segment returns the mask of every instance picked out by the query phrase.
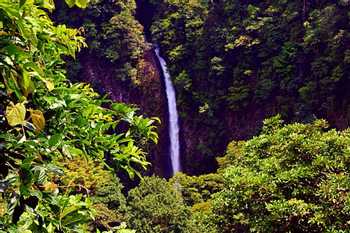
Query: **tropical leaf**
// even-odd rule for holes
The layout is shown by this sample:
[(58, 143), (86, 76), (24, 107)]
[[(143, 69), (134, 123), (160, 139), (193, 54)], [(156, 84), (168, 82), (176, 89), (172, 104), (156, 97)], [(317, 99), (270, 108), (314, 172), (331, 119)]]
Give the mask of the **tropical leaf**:
[(27, 122), (25, 121), (26, 109), (24, 103), (18, 103), (15, 105), (11, 102), (9, 106), (7, 106), (6, 111), (6, 118), (10, 126), (24, 125)]
[(45, 125), (45, 119), (43, 113), (39, 110), (35, 110), (31, 109), (29, 110), (31, 117), (32, 121), (35, 127), (35, 131), (38, 132), (42, 131), (44, 129)]

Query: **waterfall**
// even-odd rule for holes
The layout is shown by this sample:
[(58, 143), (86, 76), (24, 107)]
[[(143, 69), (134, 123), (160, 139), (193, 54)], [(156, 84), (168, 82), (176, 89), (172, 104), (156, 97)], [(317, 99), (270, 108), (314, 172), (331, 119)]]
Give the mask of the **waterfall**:
[(158, 59), (160, 63), (162, 69), (165, 85), (167, 99), (168, 103), (169, 121), (169, 126), (170, 150), (169, 148), (173, 175), (177, 172), (181, 171), (180, 156), (179, 130), (178, 115), (176, 103), (176, 95), (174, 87), (171, 80), (169, 72), (168, 72), (165, 60), (160, 56), (160, 52), (158, 47), (156, 47), (155, 51)]

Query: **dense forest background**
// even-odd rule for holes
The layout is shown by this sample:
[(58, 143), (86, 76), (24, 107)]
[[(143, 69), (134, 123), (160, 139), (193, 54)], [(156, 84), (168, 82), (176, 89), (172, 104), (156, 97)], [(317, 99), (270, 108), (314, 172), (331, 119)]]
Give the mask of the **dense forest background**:
[[(177, 89), (178, 106), (181, 116), (181, 132), (184, 170), (192, 175), (216, 170), (215, 157), (224, 153), (225, 147), (231, 139), (246, 139), (258, 133), (264, 118), (280, 113), (286, 121), (310, 122), (318, 118), (326, 118), (332, 126), (341, 129), (348, 127), (349, 115), (347, 66), (348, 50), (348, 3), (344, 1), (333, 2), (323, 1), (302, 1), (298, 2), (276, 1), (259, 2), (253, 1), (153, 1), (139, 0), (136, 5), (135, 1), (111, 3), (107, 1), (98, 1), (85, 10), (70, 9), (62, 5), (55, 14), (58, 21), (76, 27), (83, 27), (89, 48), (83, 51), (78, 62), (68, 69), (73, 77), (89, 80), (104, 93), (108, 92), (116, 100), (138, 104), (147, 115), (156, 115), (166, 123), (165, 100), (164, 94), (155, 91), (163, 85), (157, 74), (157, 65), (153, 58), (152, 44), (159, 44)], [(158, 173), (165, 173), (160, 167), (167, 162), (159, 155), (166, 153), (167, 136), (165, 128), (161, 128), (161, 142), (153, 154)], [(158, 93), (157, 98), (151, 98), (154, 92)]]
[[(49, 232), (104, 232), (131, 233), (138, 232), (207, 233), (225, 232), (347, 232), (350, 224), (350, 163), (349, 106), (350, 20), (350, 3), (346, 0), (309, 0), (297, 1), (275, 0), (260, 1), (226, 0), (90, 0), (41, 1), (29, 0), (0, 0), (0, 126), (0, 232)], [(181, 128), (181, 148), (183, 171), (170, 178), (168, 148), (167, 106), (160, 66), (153, 51), (155, 44), (159, 46), (176, 88)]]
[(153, 23), (150, 29), (155, 42), (160, 45), (168, 61), (170, 70), (178, 92), (179, 105), (182, 115), (184, 134), (196, 146), (186, 145), (189, 165), (199, 155), (205, 157), (216, 156), (230, 139), (245, 139), (259, 132), (263, 118), (279, 113), (288, 121), (310, 122), (317, 118), (327, 118), (333, 127), (346, 128), (349, 123), (349, 98), (347, 88), (349, 84), (348, 68), (349, 44), (349, 6), (347, 1), (280, 1), (166, 1), (162, 2), (152, 1), (156, 12)]

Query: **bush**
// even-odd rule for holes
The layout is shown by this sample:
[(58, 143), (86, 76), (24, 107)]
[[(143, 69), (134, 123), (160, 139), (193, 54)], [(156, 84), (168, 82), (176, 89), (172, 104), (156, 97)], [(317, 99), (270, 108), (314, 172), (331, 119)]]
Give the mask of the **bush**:
[(78, 156), (71, 159), (64, 158), (56, 162), (58, 167), (61, 167), (64, 173), (61, 177), (56, 177), (57, 183), (61, 183), (60, 187), (64, 193), (76, 194), (77, 193), (88, 195), (92, 202), (92, 208), (94, 208), (95, 212), (94, 220), (90, 224), (93, 229), (108, 230), (112, 230), (114, 226), (117, 226), (124, 221), (124, 213), (126, 206), (126, 200), (122, 192), (123, 186), (117, 177), (112, 174), (114, 173), (108, 170), (100, 161), (85, 157)]
[(350, 211), (350, 179), (349, 175), (350, 153), (350, 131), (327, 130), (327, 123), (322, 120), (317, 120), (311, 124), (298, 124), (282, 125), (279, 116), (266, 121), (262, 133), (247, 142), (230, 144), (238, 148), (228, 150), (227, 159), (232, 164), (224, 172), (225, 188), (219, 193), (214, 195), (213, 204), (214, 221), (221, 232), (344, 232), (349, 229)]
[(189, 176), (181, 173), (177, 173), (176, 175), (169, 180), (170, 183), (178, 187), (185, 202), (188, 206), (192, 206), (196, 204), (203, 203), (209, 200), (212, 194), (220, 191), (223, 187), (223, 178), (221, 174), (211, 173), (213, 174), (207, 174), (199, 176)]
[(184, 232), (187, 226), (190, 215), (190, 211), (188, 207), (184, 205), (183, 200), (178, 190), (164, 179), (156, 177), (146, 177), (141, 181), (140, 185), (129, 192), (127, 200), (129, 208), (128, 213), (128, 226), (140, 233), (152, 233), (165, 232), (169, 233)]

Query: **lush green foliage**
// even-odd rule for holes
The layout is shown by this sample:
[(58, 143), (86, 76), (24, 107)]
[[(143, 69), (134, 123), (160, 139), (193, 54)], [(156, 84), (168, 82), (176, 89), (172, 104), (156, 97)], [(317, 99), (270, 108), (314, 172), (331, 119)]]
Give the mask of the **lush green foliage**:
[(173, 177), (169, 180), (170, 183), (178, 188), (186, 205), (190, 206), (194, 206), (196, 204), (203, 205), (203, 203), (210, 199), (212, 194), (220, 191), (223, 187), (223, 179), (222, 174), (209, 174), (198, 176), (188, 176), (182, 173), (178, 173)]
[[(194, 177), (179, 173), (168, 181), (155, 177), (142, 178), (139, 185), (124, 196), (122, 192), (123, 187), (115, 174), (125, 173), (132, 177), (148, 165), (145, 156), (149, 142), (158, 142), (154, 124), (156, 120), (137, 115), (137, 108), (100, 98), (89, 85), (67, 81), (63, 57), (74, 57), (85, 44), (80, 32), (62, 25), (54, 25), (47, 14), (55, 8), (52, 1), (34, 1), (0, 0), (0, 128), (0, 232), (48, 233), (61, 232), (116, 232), (120, 233), (151, 232), (215, 233), (224, 232), (347, 232), (350, 226), (350, 131), (329, 130), (326, 121), (317, 120), (309, 124), (296, 123), (284, 125), (279, 116), (265, 120), (261, 133), (250, 140), (230, 143), (224, 157), (218, 159), (220, 167), (217, 173)], [(154, 2), (160, 8), (152, 29), (155, 40), (159, 42), (168, 60), (178, 91), (182, 113), (196, 114), (198, 123), (217, 126), (214, 132), (207, 132), (209, 141), (197, 145), (197, 149), (208, 156), (216, 150), (207, 146), (219, 143), (221, 135), (215, 132), (223, 129), (222, 112), (240, 112), (259, 105), (274, 103), (283, 115), (304, 119), (349, 106), (344, 87), (348, 82), (346, 74), (349, 57), (347, 46), (348, 38), (348, 7), (345, 2), (317, 1), (292, 2), (282, 1), (188, 1), (171, 0), (160, 3)], [(131, 80), (137, 85), (137, 70), (142, 62), (144, 43), (140, 27), (133, 17), (135, 1), (117, 1), (113, 3), (97, 0), (84, 11), (76, 8), (69, 10), (60, 5), (60, 13), (70, 17), (70, 25), (83, 26), (90, 49), (85, 51), (116, 65), (117, 80)], [(86, 7), (87, 2), (67, 0), (68, 6)], [(56, 19), (63, 20), (63, 15), (56, 15)], [(84, 20), (72, 17), (75, 13)], [(127, 226), (136, 230), (126, 230)]]
[(226, 158), (230, 165), (226, 168), (224, 174), (225, 186), (222, 191), (214, 195), (212, 202), (213, 218), (220, 232), (345, 232), (348, 228), (350, 200), (349, 186), (350, 182), (349, 175), (349, 153), (350, 137), (348, 129), (342, 132), (334, 130), (329, 130), (326, 121), (318, 120), (311, 124), (292, 124), (283, 126), (279, 116), (265, 121), (265, 125), (261, 134), (246, 142), (232, 142), (229, 147)]
[[(326, 120), (317, 120), (309, 124), (296, 123), (285, 126), (279, 116), (265, 120), (261, 134), (247, 141), (233, 142), (229, 145), (225, 157), (219, 158), (221, 166), (218, 173), (194, 177), (178, 174), (167, 183), (159, 178), (148, 178), (138, 187), (129, 193), (129, 201), (131, 217), (130, 224), (141, 232), (169, 232), (171, 219), (177, 219), (178, 232), (331, 232), (347, 232), (349, 227), (350, 211), (350, 178), (349, 174), (350, 154), (350, 137), (349, 130), (341, 131), (329, 129)], [(186, 216), (187, 222), (178, 216)], [(185, 210), (190, 208), (191, 212), (180, 212)]]
[[(135, 114), (136, 109), (120, 103), (114, 103), (100, 98), (87, 84), (72, 84), (66, 80), (62, 56), (75, 56), (75, 52), (84, 46), (83, 38), (79, 36), (79, 32), (64, 25), (54, 25), (45, 11), (54, 9), (53, 1), (36, 2), (3, 0), (0, 4), (0, 35), (1, 103), (1, 130), (0, 190), (1, 194), (0, 229), (4, 232), (89, 232), (89, 224), (96, 213), (92, 205), (107, 205), (109, 209), (117, 201), (122, 202), (121, 195), (102, 198), (107, 189), (121, 192), (118, 182), (111, 174), (116, 171), (127, 171), (132, 177), (136, 171), (132, 166), (143, 167), (147, 165), (144, 149), (149, 141), (157, 142), (157, 136), (154, 132), (153, 120)], [(85, 179), (83, 172), (88, 173), (85, 169), (73, 165), (84, 158), (87, 162), (87, 166), (94, 174)], [(105, 158), (108, 158), (108, 163), (113, 170), (106, 171)], [(115, 187), (106, 184), (107, 180), (117, 183)], [(117, 128), (123, 122), (123, 130)], [(97, 165), (95, 169), (90, 169), (93, 164)], [(78, 6), (84, 2), (80, 0)]]
[[(195, 0), (189, 1), (173, 0), (152, 1), (157, 12), (152, 28), (153, 38), (160, 46), (168, 62), (170, 72), (177, 89), (181, 116), (199, 129), (212, 130), (201, 137), (201, 141), (205, 141), (201, 147), (196, 149), (194, 158), (200, 155), (216, 156), (215, 149), (221, 147), (220, 143), (232, 134), (239, 138), (250, 136), (257, 132), (253, 128), (260, 127), (260, 120), (271, 114), (279, 113), (288, 120), (309, 121), (316, 118), (329, 118), (332, 124), (346, 126), (349, 118), (349, 94), (345, 87), (349, 85), (349, 11), (348, 1), (289, 1), (281, 0), (255, 1), (229, 0), (207, 1)], [(248, 130), (233, 129), (230, 121), (244, 124), (245, 129), (250, 124), (253, 129)], [(250, 117), (241, 119), (241, 115)]]
[(128, 212), (128, 222), (131, 227), (141, 233), (147, 233), (170, 232), (168, 233), (182, 232), (186, 231), (187, 219), (190, 215), (189, 208), (183, 204), (183, 200), (176, 186), (169, 183), (163, 179), (155, 177), (145, 177), (141, 182), (138, 187), (130, 191), (127, 198), (129, 211)]
[[(63, 175), (54, 177), (55, 184), (51, 182), (51, 187), (58, 188), (58, 187), (65, 193), (88, 195), (90, 197), (94, 211), (94, 217), (93, 221), (90, 225), (90, 231), (95, 230), (95, 228), (106, 230), (113, 230), (114, 227), (125, 221), (124, 213), (126, 209), (126, 201), (124, 196), (121, 191), (123, 187), (118, 178), (113, 175), (110, 170), (105, 169), (105, 166), (99, 161), (84, 157), (76, 157), (72, 159), (63, 158), (54, 162), (63, 172)], [(55, 183), (59, 185), (56, 186)]]
[[(318, 113), (333, 109), (336, 102), (335, 92), (341, 90), (339, 84), (346, 81), (348, 51), (346, 45), (349, 38), (348, 32), (348, 5), (340, 1), (306, 1), (305, 7), (303, 1), (298, 2), (276, 1), (250, 2), (238, 1), (219, 1), (209, 4), (204, 1), (166, 1), (160, 4), (156, 22), (153, 27), (153, 33), (157, 42), (161, 44), (169, 63), (182, 100), (189, 97), (199, 106), (209, 105), (209, 109), (215, 110), (221, 103), (225, 103), (234, 111), (252, 104), (265, 103), (271, 96), (277, 99), (281, 105), (292, 99), (295, 104), (284, 107), (302, 114)], [(194, 82), (199, 85), (190, 85)]]
[[(91, 56), (105, 62), (110, 66), (113, 66), (114, 78), (120, 81), (126, 81), (137, 86), (139, 83), (139, 75), (138, 70), (142, 68), (144, 51), (147, 46), (144, 39), (142, 26), (138, 23), (134, 17), (136, 5), (134, 0), (123, 1), (119, 0), (113, 2), (105, 0), (92, 1), (87, 8), (83, 10), (75, 9), (70, 9), (63, 5), (59, 8), (55, 18), (57, 22), (62, 22), (75, 27), (81, 27), (84, 32), (88, 46), (82, 53), (75, 65), (78, 69), (74, 75), (72, 72), (72, 77), (77, 76), (83, 67), (79, 66), (81, 60), (87, 55)], [(69, 69), (74, 70), (73, 66)]]

